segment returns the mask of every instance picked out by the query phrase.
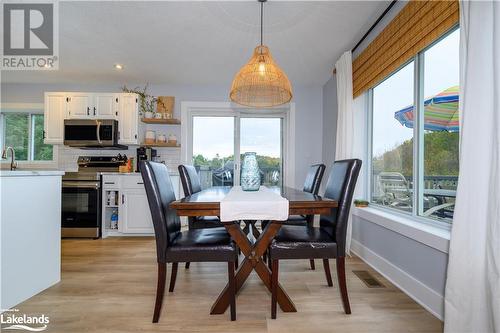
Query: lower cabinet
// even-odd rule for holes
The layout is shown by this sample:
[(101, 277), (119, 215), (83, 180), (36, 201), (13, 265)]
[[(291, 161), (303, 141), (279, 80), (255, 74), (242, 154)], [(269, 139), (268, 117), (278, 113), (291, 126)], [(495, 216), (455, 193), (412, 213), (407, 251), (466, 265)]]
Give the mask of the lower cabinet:
[[(141, 174), (104, 174), (102, 177), (102, 237), (105, 238), (111, 236), (127, 236), (154, 235), (154, 230), (149, 205)], [(179, 192), (180, 180), (178, 175), (170, 175), (177, 199), (179, 199)]]
[(146, 193), (144, 189), (124, 189), (121, 193), (121, 202), (119, 206), (119, 220), (122, 225), (122, 233), (154, 233), (153, 225)]

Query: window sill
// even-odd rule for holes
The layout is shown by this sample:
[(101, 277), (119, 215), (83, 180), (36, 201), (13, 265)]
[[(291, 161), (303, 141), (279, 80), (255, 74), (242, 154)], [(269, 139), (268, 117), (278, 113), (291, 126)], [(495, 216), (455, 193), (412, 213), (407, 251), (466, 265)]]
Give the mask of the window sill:
[(358, 208), (354, 206), (352, 213), (357, 216), (395, 232), (438, 250), (444, 253), (448, 253), (450, 236), (450, 230), (420, 222), (413, 218), (399, 215), (374, 207)]

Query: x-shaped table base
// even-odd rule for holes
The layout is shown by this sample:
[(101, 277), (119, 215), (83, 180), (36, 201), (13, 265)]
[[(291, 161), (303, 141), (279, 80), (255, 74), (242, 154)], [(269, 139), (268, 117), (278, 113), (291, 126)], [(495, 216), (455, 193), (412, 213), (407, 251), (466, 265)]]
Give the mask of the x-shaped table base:
[[(230, 222), (223, 223), (226, 229), (245, 256), (236, 273), (235, 279), (236, 285), (236, 293), (239, 291), (250, 274), (254, 269), (269, 291), (271, 291), (271, 272), (262, 259), (262, 255), (267, 249), (270, 243), (281, 227), (280, 221), (273, 221), (267, 225), (254, 244), (252, 244), (243, 231), (238, 223)], [(211, 309), (211, 314), (223, 314), (230, 304), (230, 289), (228, 284), (221, 293)], [(295, 306), (289, 297), (283, 289), (281, 285), (278, 284), (277, 301), (281, 309), (285, 312), (297, 312)]]

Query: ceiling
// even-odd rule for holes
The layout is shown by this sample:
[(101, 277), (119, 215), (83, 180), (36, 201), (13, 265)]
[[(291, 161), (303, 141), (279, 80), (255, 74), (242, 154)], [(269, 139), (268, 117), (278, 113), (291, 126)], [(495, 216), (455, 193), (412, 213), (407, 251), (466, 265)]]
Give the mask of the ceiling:
[[(259, 5), (257, 1), (183, 2), (73, 2), (60, 2), (59, 27), (60, 66), (58, 71), (6, 71), (2, 73), (2, 83), (112, 83), (191, 84), (220, 84), (229, 85), (233, 76), (242, 65), (247, 62), (259, 40)], [(352, 48), (387, 6), (389, 1), (269, 1), (264, 6), (264, 44), (268, 45), (276, 61), (288, 75), (293, 85), (322, 85), (329, 79), (335, 61), (343, 51)], [(120, 71), (113, 68), (116, 62), (126, 67)]]

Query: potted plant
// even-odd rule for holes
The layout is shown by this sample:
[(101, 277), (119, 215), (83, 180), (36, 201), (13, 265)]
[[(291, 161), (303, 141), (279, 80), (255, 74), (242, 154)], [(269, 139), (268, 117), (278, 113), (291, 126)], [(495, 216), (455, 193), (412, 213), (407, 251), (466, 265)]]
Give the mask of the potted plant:
[(369, 204), (369, 202), (365, 200), (360, 199), (356, 199), (355, 201), (354, 199), (354, 205), (357, 207), (364, 208), (362, 207), (367, 207)]
[(162, 118), (155, 115), (156, 113), (156, 105), (159, 103), (163, 104), (163, 102), (157, 98), (147, 93), (147, 89), (149, 84), (147, 83), (143, 89), (136, 87), (132, 89), (127, 88), (125, 84), (122, 88), (121, 88), (123, 92), (130, 93), (136, 93), (139, 97), (139, 101), (140, 113), (142, 117), (147, 118)]

